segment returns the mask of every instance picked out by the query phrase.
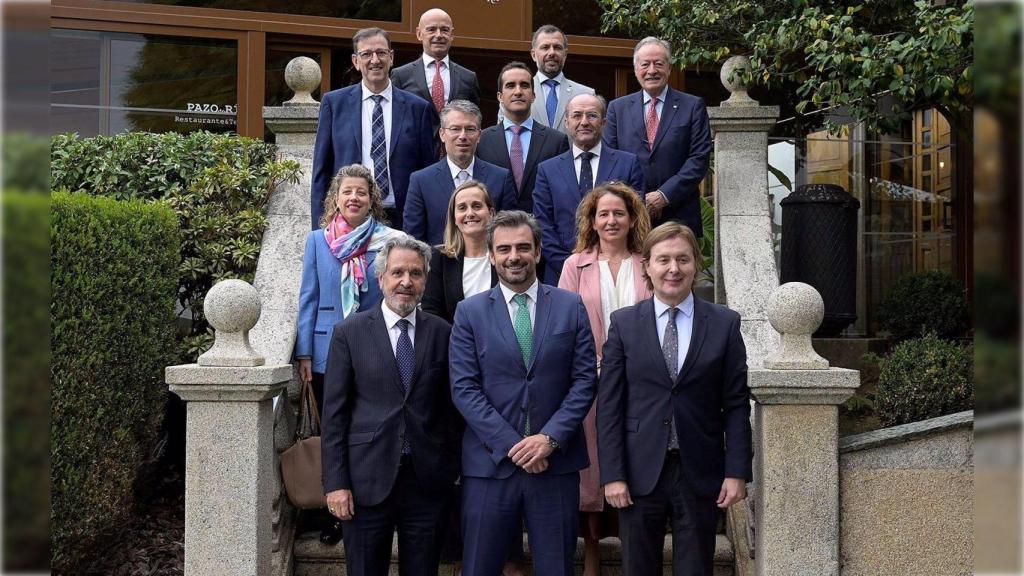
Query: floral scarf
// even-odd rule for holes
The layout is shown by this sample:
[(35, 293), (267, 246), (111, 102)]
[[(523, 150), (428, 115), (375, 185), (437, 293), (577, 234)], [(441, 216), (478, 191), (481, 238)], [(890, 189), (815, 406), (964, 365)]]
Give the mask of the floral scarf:
[(349, 314), (359, 310), (359, 293), (368, 291), (366, 252), (381, 250), (388, 238), (401, 233), (380, 223), (372, 215), (357, 228), (352, 228), (339, 212), (325, 230), (325, 239), (331, 252), (341, 262), (340, 286), (342, 317), (347, 318)]

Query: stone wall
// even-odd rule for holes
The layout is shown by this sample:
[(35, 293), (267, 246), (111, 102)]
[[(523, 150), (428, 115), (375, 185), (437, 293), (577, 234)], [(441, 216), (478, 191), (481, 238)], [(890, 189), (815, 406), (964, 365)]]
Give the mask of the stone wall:
[(973, 411), (846, 437), (840, 440), (840, 556), (843, 576), (890, 574), (931, 576), (971, 574), (973, 562)]

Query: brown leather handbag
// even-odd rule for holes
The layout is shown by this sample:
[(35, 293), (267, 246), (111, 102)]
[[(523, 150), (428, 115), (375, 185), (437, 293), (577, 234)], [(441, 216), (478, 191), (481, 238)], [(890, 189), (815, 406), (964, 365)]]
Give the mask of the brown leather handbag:
[[(296, 442), (282, 453), (280, 458), (282, 476), (288, 500), (299, 509), (314, 509), (326, 507), (326, 501), (322, 480), (320, 417), (311, 383), (305, 382), (301, 394), (299, 412), (299, 419), (296, 424)], [(303, 437), (303, 419), (309, 428), (308, 435)]]

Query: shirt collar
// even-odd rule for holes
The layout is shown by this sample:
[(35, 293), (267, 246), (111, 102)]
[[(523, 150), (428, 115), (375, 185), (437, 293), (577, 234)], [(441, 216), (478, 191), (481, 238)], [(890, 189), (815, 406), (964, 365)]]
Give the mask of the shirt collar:
[[(530, 117), (520, 125), (524, 131), (532, 131), (534, 121), (532, 117)], [(511, 126), (516, 124), (510, 120), (506, 117), (503, 117), (502, 120), (503, 125), (503, 129), (507, 131)]]
[[(668, 84), (663, 89), (661, 93), (657, 96), (661, 103), (665, 103), (668, 90)], [(643, 95), (643, 101), (644, 105), (648, 105), (651, 99), (651, 95), (646, 91), (642, 91)]]
[[(602, 145), (600, 140), (593, 148), (589, 150), (593, 155), (599, 158), (601, 155), (601, 151)], [(585, 151), (573, 144), (572, 143), (573, 158), (574, 160), (579, 158), (579, 156)]]
[[(537, 295), (539, 287), (539, 282), (535, 279), (534, 283), (524, 292), (533, 302), (537, 303)], [(503, 284), (499, 282), (499, 286), (503, 294), (506, 304), (511, 303), (514, 296), (519, 293), (513, 291)]]
[[(694, 297), (691, 289), (690, 293), (678, 307), (685, 316), (690, 317), (693, 315), (694, 305)], [(655, 316), (659, 317), (665, 313), (668, 309), (669, 305), (663, 302), (655, 295), (653, 298), (655, 310)]]
[[(454, 164), (450, 158), (446, 154), (445, 159), (447, 163), (453, 179), (454, 180), (457, 176), (463, 169)], [(475, 155), (471, 160), (470, 165), (464, 170), (469, 174), (469, 178), (473, 178), (475, 162)]]
[[(429, 68), (435, 61), (435, 58), (429, 55), (424, 52), (421, 57), (425, 67)], [(444, 67), (450, 69), (450, 60), (447, 54), (442, 60), (444, 64)]]
[(546, 75), (539, 71), (538, 70), (537, 77), (540, 84), (548, 80), (553, 80), (557, 81), (561, 87), (566, 81), (566, 79), (563, 72), (561, 72), (556, 76), (552, 78), (548, 78)]
[[(390, 102), (392, 100), (393, 92), (393, 84), (389, 81), (387, 87), (379, 93), (383, 97), (384, 101)], [(360, 85), (362, 90), (362, 99), (365, 101), (374, 95), (365, 84), (364, 82), (360, 81)]]
[[(382, 300), (381, 305), (383, 316), (388, 330), (394, 329), (399, 320), (403, 318), (387, 306), (386, 302)], [(415, 310), (404, 318), (410, 322), (411, 327), (415, 328), (416, 324), (416, 313)]]

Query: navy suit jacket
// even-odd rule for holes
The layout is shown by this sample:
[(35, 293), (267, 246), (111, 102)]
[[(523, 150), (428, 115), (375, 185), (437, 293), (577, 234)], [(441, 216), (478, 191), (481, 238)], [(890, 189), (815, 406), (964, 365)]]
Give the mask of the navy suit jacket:
[[(446, 157), (432, 165), (413, 173), (410, 178), (408, 194), (403, 213), (403, 230), (415, 238), (433, 245), (442, 244), (449, 200), (455, 189), (454, 182)], [(473, 179), (483, 182), (488, 190), (496, 211), (513, 208), (515, 200), (515, 188), (511, 173), (507, 170), (486, 162), (478, 158), (474, 160)]]
[[(564, 262), (572, 252), (577, 240), (576, 210), (586, 193), (580, 192), (574, 164), (573, 153), (571, 149), (565, 153), (543, 162), (538, 167), (537, 182), (534, 191), (534, 214), (542, 229), (542, 252), (546, 265), (544, 276), (545, 283), (557, 285)], [(594, 185), (614, 181), (624, 182), (642, 194), (644, 190), (641, 168), (637, 158), (634, 154), (603, 145)]]
[[(323, 94), (313, 155), (311, 194), (312, 229), (318, 228), (325, 197), (331, 181), (340, 169), (346, 165), (362, 163), (362, 90), (361, 83)], [(392, 118), (388, 162), (392, 192), (397, 210), (400, 214), (404, 205), (410, 174), (426, 166), (435, 160), (430, 112), (433, 107), (422, 99), (393, 86)]]
[[(521, 187), (517, 188), (516, 195), (515, 209), (533, 213), (533, 196), (537, 175), (537, 168), (540, 163), (567, 151), (570, 149), (568, 138), (564, 133), (546, 126), (534, 120), (529, 149), (526, 153)], [(505, 138), (504, 125), (500, 124), (483, 129), (477, 151), (477, 157), (491, 163), (511, 171), (511, 161)]]
[(676, 380), (672, 381), (665, 363), (657, 331), (653, 298), (612, 313), (608, 339), (604, 345), (597, 408), (598, 450), (602, 485), (615, 481), (626, 481), (633, 496), (645, 496), (654, 489), (666, 458), (671, 418), (675, 418), (683, 475), (696, 494), (705, 498), (717, 498), (725, 476), (752, 480), (752, 461), (749, 390), (747, 384), (746, 352), (740, 331), (740, 315), (725, 307), (695, 298), (691, 340), (683, 366)]
[(589, 459), (581, 425), (593, 402), (596, 384), (596, 356), (587, 313), (579, 294), (540, 284), (538, 288), (532, 355), (529, 367), (524, 362), (500, 286), (463, 300), (456, 309), (449, 354), (452, 396), (467, 425), (462, 444), (463, 476), (507, 479), (518, 467), (506, 456), (510, 449), (523, 438), (524, 407), (528, 407), (532, 432), (550, 435), (560, 446), (548, 457), (549, 467), (543, 474), (575, 473), (588, 466)]
[(680, 221), (691, 228), (698, 237), (702, 236), (702, 229), (698, 186), (707, 173), (712, 146), (709, 119), (704, 102), (701, 98), (670, 88), (666, 95), (653, 149), (648, 149), (645, 116), (642, 91), (613, 100), (609, 105), (603, 139), (609, 146), (637, 154), (643, 170), (646, 191), (662, 190), (669, 203), (663, 210), (655, 225), (668, 220)]
[(409, 441), (413, 466), (419, 484), (424, 491), (442, 492), (453, 486), (460, 470), (458, 443), (463, 424), (452, 403), (448, 381), (448, 343), (451, 327), (443, 319), (417, 310), (414, 341), (415, 365), (411, 386), (404, 392), (381, 307), (377, 307), (354, 314), (334, 327), (324, 385), (325, 395), (321, 442), (324, 493), (339, 489), (352, 490), (356, 505), (377, 505), (391, 492), (397, 477), (404, 433)]

